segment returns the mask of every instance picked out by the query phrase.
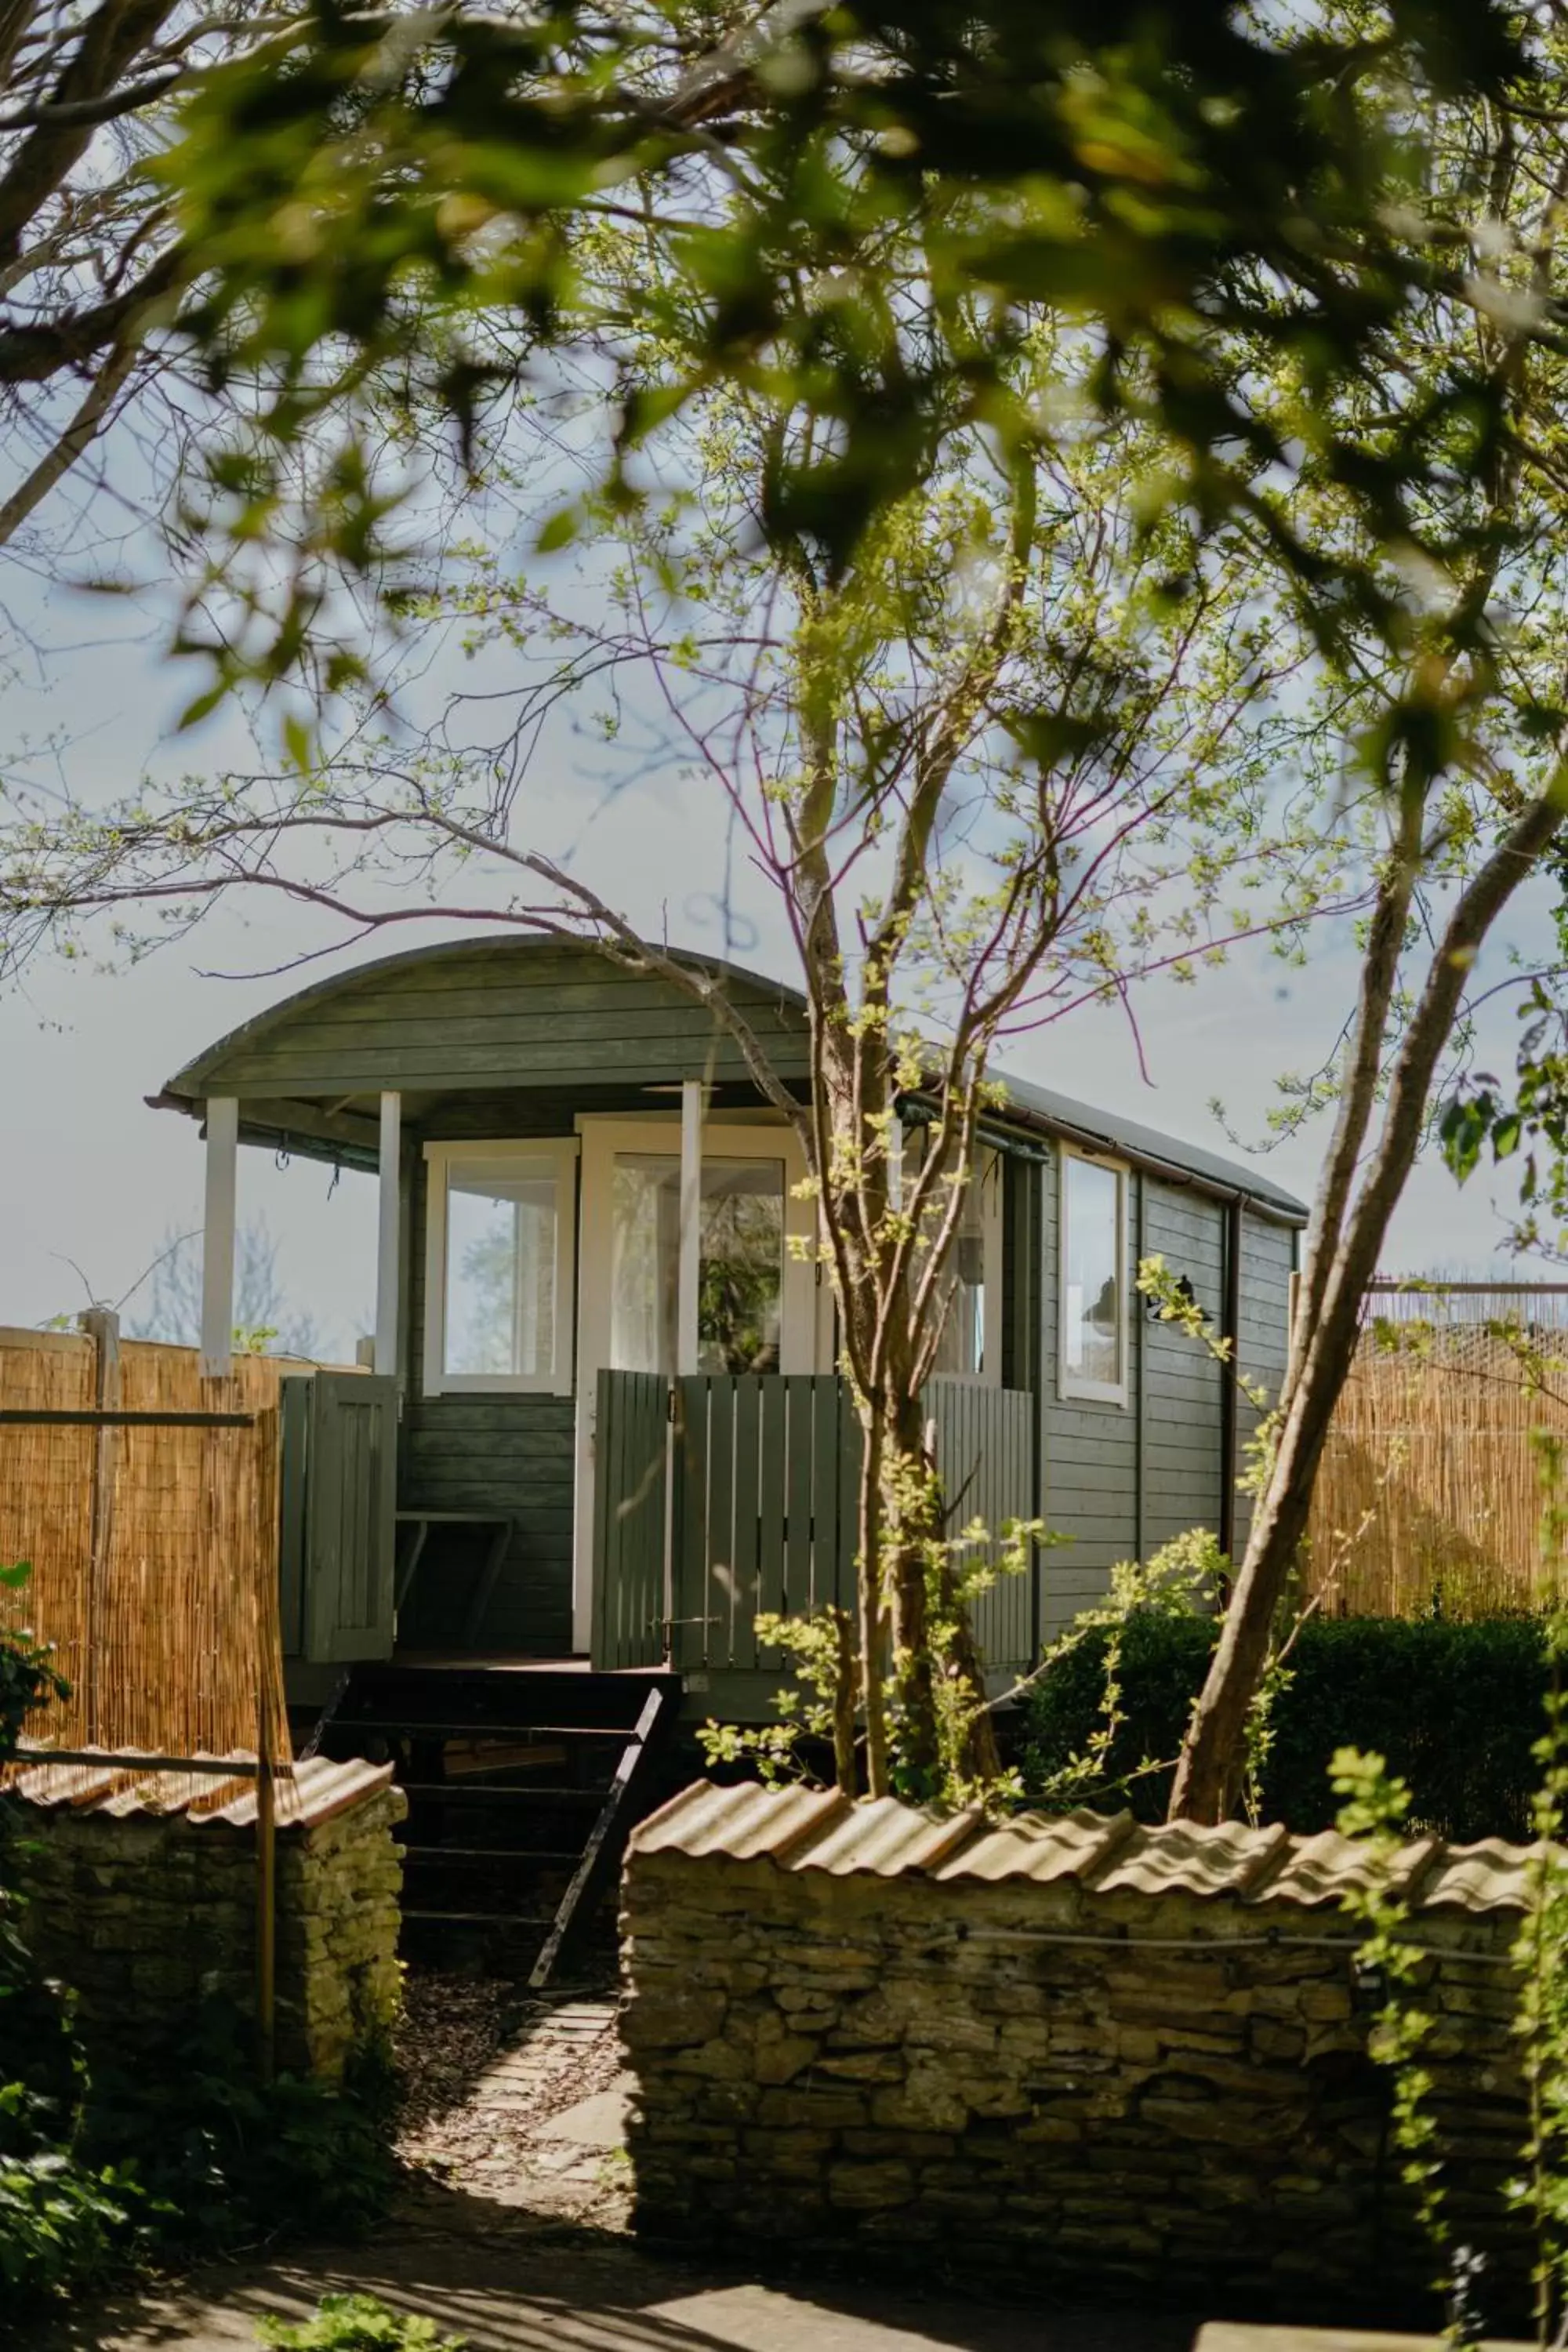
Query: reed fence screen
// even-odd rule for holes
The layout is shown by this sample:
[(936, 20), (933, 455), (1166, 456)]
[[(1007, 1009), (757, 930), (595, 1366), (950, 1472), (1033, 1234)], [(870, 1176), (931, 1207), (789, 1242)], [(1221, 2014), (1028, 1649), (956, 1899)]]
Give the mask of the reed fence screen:
[(1306, 1594), (1330, 1613), (1470, 1617), (1541, 1606), (1551, 1595), (1563, 1564), (1542, 1555), (1543, 1497), (1539, 1433), (1568, 1445), (1568, 1286), (1434, 1283), (1415, 1286), (1375, 1286), (1367, 1298), (1355, 1364), (1338, 1407), (1315, 1491), (1303, 1576)]
[(8, 1410), (240, 1412), (253, 1417), (248, 1427), (0, 1425), (0, 1564), (29, 1563), (32, 1574), (17, 1591), (0, 1588), (0, 1622), (50, 1644), (71, 1696), (38, 1710), (25, 1729), (27, 1738), (70, 1748), (91, 1745), (176, 1756), (255, 1754), (265, 1717), (274, 1759), (290, 1761), (279, 1627), (277, 1476), (279, 1359), (237, 1358), (230, 1378), (203, 1379), (195, 1351), (153, 1343), (0, 1330), (0, 1407)]

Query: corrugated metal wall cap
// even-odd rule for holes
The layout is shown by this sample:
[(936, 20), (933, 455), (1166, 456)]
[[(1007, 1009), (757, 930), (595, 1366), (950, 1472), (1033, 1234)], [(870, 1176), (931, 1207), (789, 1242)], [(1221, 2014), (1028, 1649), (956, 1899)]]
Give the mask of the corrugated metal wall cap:
[(931, 1874), (938, 1881), (963, 1879), (994, 1882), (1023, 1878), (1044, 1884), (1068, 1877), (1084, 1878), (1110, 1861), (1135, 1831), (1133, 1816), (1128, 1811), (1109, 1817), (1079, 1811), (1061, 1816), (1022, 1815), (1003, 1826), (984, 1825), (963, 1848), (949, 1854)]
[(1229, 1821), (1215, 1827), (1185, 1822), (1137, 1830), (1113, 1854), (1109, 1867), (1090, 1868), (1079, 1874), (1098, 1893), (1133, 1893), (1153, 1896), (1173, 1892), (1202, 1896), (1246, 1895), (1266, 1876), (1288, 1837), (1282, 1825), (1258, 1830)]
[(674, 1852), (691, 1856), (719, 1855), (734, 1860), (766, 1858), (784, 1862), (792, 1846), (855, 1811), (849, 1801), (837, 1792), (799, 1789), (771, 1790), (752, 1783), (727, 1787), (697, 1781), (649, 1817), (634, 1833), (633, 1846), (643, 1853)]
[[(109, 1751), (102, 1764), (17, 1767), (0, 1787), (0, 1794), (50, 1811), (67, 1811), (112, 1817), (170, 1817), (187, 1812), (196, 1824), (215, 1822), (239, 1829), (255, 1827), (258, 1796), (253, 1781), (223, 1780), (210, 1774), (139, 1773), (136, 1750)], [(341, 1764), (317, 1757), (296, 1763), (291, 1782), (281, 1771), (276, 1786), (276, 1817), (279, 1830), (315, 1827), (390, 1786), (394, 1767), (353, 1759)], [(205, 1800), (206, 1810), (192, 1810)]]
[[(752, 1785), (723, 1788), (701, 1781), (687, 1789), (633, 1834), (631, 1852), (771, 1860), (785, 1869), (879, 1876), (924, 1875), (940, 1884), (1026, 1878), (1042, 1883), (1075, 1877), (1089, 1894), (1226, 1897), (1251, 1904), (1286, 1902), (1308, 1907), (1331, 1904), (1370, 1884), (1374, 1872), (1365, 1847), (1331, 1832), (1293, 1837), (1278, 1824), (1256, 1831), (1235, 1822), (1210, 1828), (1187, 1822), (1139, 1828), (1129, 1814), (1026, 1814), (996, 1825), (972, 1812), (944, 1816), (889, 1799), (855, 1803), (831, 1791), (770, 1790)], [(1398, 1849), (1386, 1881), (1420, 1910), (1525, 1908), (1533, 1849), (1492, 1841), (1452, 1849), (1428, 1837)]]

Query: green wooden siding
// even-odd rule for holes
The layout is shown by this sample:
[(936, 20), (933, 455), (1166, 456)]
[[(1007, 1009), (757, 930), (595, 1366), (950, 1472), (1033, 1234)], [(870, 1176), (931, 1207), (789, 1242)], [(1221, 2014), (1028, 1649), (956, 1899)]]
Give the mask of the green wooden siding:
[[(1042, 1515), (1050, 1532), (1069, 1539), (1042, 1555), (1042, 1633), (1047, 1639), (1104, 1597), (1110, 1565), (1134, 1555), (1136, 1545), (1137, 1423), (1133, 1411), (1110, 1402), (1063, 1399), (1058, 1395), (1059, 1171), (1054, 1156), (1043, 1187), (1042, 1381)], [(1124, 1281), (1133, 1283), (1137, 1246), (1137, 1189), (1142, 1179), (1134, 1171), (1128, 1180), (1128, 1244)], [(1134, 1311), (1129, 1334), (1129, 1378), (1134, 1388), (1144, 1328), (1142, 1317)]]
[[(1187, 1529), (1202, 1527), (1218, 1534), (1222, 1512), (1222, 1446), (1226, 1374), (1209, 1349), (1174, 1323), (1151, 1321), (1141, 1298), (1134, 1309), (1140, 1319), (1143, 1343), (1142, 1554), (1145, 1559)], [(1163, 1256), (1173, 1276), (1190, 1280), (1203, 1313), (1217, 1330), (1224, 1321), (1226, 1211), (1224, 1204), (1148, 1180), (1145, 1184), (1144, 1218), (1147, 1252)]]
[[(1128, 1280), (1132, 1306), (1129, 1362), (1129, 1406), (1062, 1399), (1058, 1392), (1058, 1188), (1054, 1160), (1040, 1187), (1039, 1381), (1040, 1510), (1050, 1530), (1071, 1539), (1041, 1559), (1041, 1632), (1047, 1639), (1103, 1597), (1113, 1563), (1151, 1553), (1194, 1526), (1220, 1528), (1223, 1505), (1222, 1440), (1227, 1381), (1219, 1365), (1175, 1326), (1152, 1322), (1134, 1291), (1141, 1201), (1145, 1251), (1163, 1255), (1174, 1273), (1187, 1275), (1207, 1319), (1220, 1328), (1225, 1313), (1226, 1205), (1190, 1188), (1137, 1171), (1130, 1172)], [(1283, 1368), (1294, 1232), (1249, 1208), (1244, 1220), (1239, 1358), (1244, 1369), (1277, 1394)], [(1244, 1497), (1237, 1507), (1237, 1543), (1245, 1543), (1248, 1514)], [(1243, 1436), (1257, 1418), (1243, 1399), (1237, 1409)]]
[[(1288, 1352), (1289, 1281), (1294, 1264), (1297, 1237), (1291, 1230), (1268, 1222), (1249, 1212), (1244, 1219), (1238, 1357), (1241, 1370), (1266, 1391), (1270, 1403), (1277, 1400), (1282, 1384)], [(1246, 1466), (1246, 1444), (1259, 1417), (1244, 1394), (1237, 1394), (1237, 1471)], [(1237, 1496), (1236, 1541), (1238, 1556), (1246, 1542), (1251, 1520), (1250, 1498), (1244, 1494)]]
[[(697, 1076), (731, 1082), (748, 1077), (744, 1060), (728, 1033), (671, 982), (621, 971), (590, 951), (485, 942), (370, 970), (255, 1023), (180, 1074), (183, 1091), (271, 1097), (344, 1097), (379, 1092), (458, 1093), (499, 1085), (581, 1087), (618, 1079), (641, 1087)], [(797, 1078), (807, 1070), (803, 1015), (780, 989), (737, 978), (729, 984), (780, 1075)]]

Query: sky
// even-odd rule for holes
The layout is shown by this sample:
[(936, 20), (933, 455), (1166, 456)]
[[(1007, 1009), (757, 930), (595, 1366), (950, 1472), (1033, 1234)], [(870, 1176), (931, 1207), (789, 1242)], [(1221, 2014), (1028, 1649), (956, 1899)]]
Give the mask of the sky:
[[(0, 1106), (0, 1324), (34, 1325), (95, 1302), (125, 1303), (128, 1320), (148, 1299), (147, 1270), (174, 1237), (200, 1228), (203, 1152), (195, 1123), (144, 1103), (188, 1058), (246, 1019), (332, 968), (289, 969), (333, 941), (311, 912), (252, 898), (129, 967), (92, 936), (78, 958), (37, 957), (0, 1000), (0, 1049), (7, 1079)], [(1155, 982), (1135, 1000), (1142, 1055), (1121, 1012), (1089, 1011), (1009, 1045), (1007, 1066), (1024, 1076), (1209, 1149), (1241, 1157), (1208, 1108), (1219, 1096), (1237, 1136), (1261, 1137), (1280, 1072), (1317, 1065), (1352, 1002), (1356, 961), (1349, 940), (1321, 934), (1305, 971), (1289, 971), (1258, 950), (1186, 987)], [(5, 690), (5, 751), (95, 800), (132, 789), (143, 772), (171, 776), (245, 763), (252, 747), (235, 710), (176, 739), (173, 721), (196, 682), (163, 654), (170, 609), (153, 594), (110, 602), (73, 589), (68, 561), (58, 567), (12, 567), (4, 599), (15, 642), (45, 649), (23, 653)], [(644, 927), (791, 980), (790, 950), (759, 883), (740, 899), (752, 928), (740, 942), (723, 936), (717, 912), (725, 854), (709, 803), (677, 781), (617, 802), (613, 817), (584, 824), (600, 790), (566, 732), (547, 772), (531, 788), (530, 828), (552, 851), (574, 842), (580, 867), (604, 897)], [(280, 1168), (268, 1153), (241, 1153), (239, 1220), (263, 1223), (274, 1241), (289, 1311), (313, 1316), (328, 1353), (343, 1356), (373, 1320), (374, 1184), (304, 1160)], [(1439, 1164), (1419, 1166), (1394, 1224), (1385, 1271), (1495, 1273), (1513, 1194), (1506, 1171), (1481, 1171), (1462, 1192)], [(1325, 1137), (1319, 1124), (1257, 1161), (1270, 1178), (1310, 1200)], [(1510, 944), (1527, 950), (1543, 933), (1544, 900), (1521, 907), (1485, 970), (1500, 975)], [(1500, 1006), (1482, 1044), (1493, 1065), (1509, 1060), (1511, 1015)], [(398, 947), (453, 935), (449, 925), (400, 933)]]

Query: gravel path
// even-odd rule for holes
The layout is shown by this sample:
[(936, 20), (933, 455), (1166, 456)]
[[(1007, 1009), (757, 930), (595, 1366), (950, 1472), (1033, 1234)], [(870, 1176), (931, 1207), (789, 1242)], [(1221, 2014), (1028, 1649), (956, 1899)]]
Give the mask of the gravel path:
[[(600, 2127), (615, 2109), (602, 2095), (617, 2091), (623, 2079), (611, 1997), (521, 2000), (512, 1987), (480, 1979), (426, 1974), (410, 1979), (399, 2051), (406, 2085), (396, 2151), (412, 2176), (411, 2187), (473, 2192), (497, 2204), (616, 2231), (626, 2226), (627, 2176), (616, 2129)], [(571, 2112), (595, 2100), (586, 2137)]]

